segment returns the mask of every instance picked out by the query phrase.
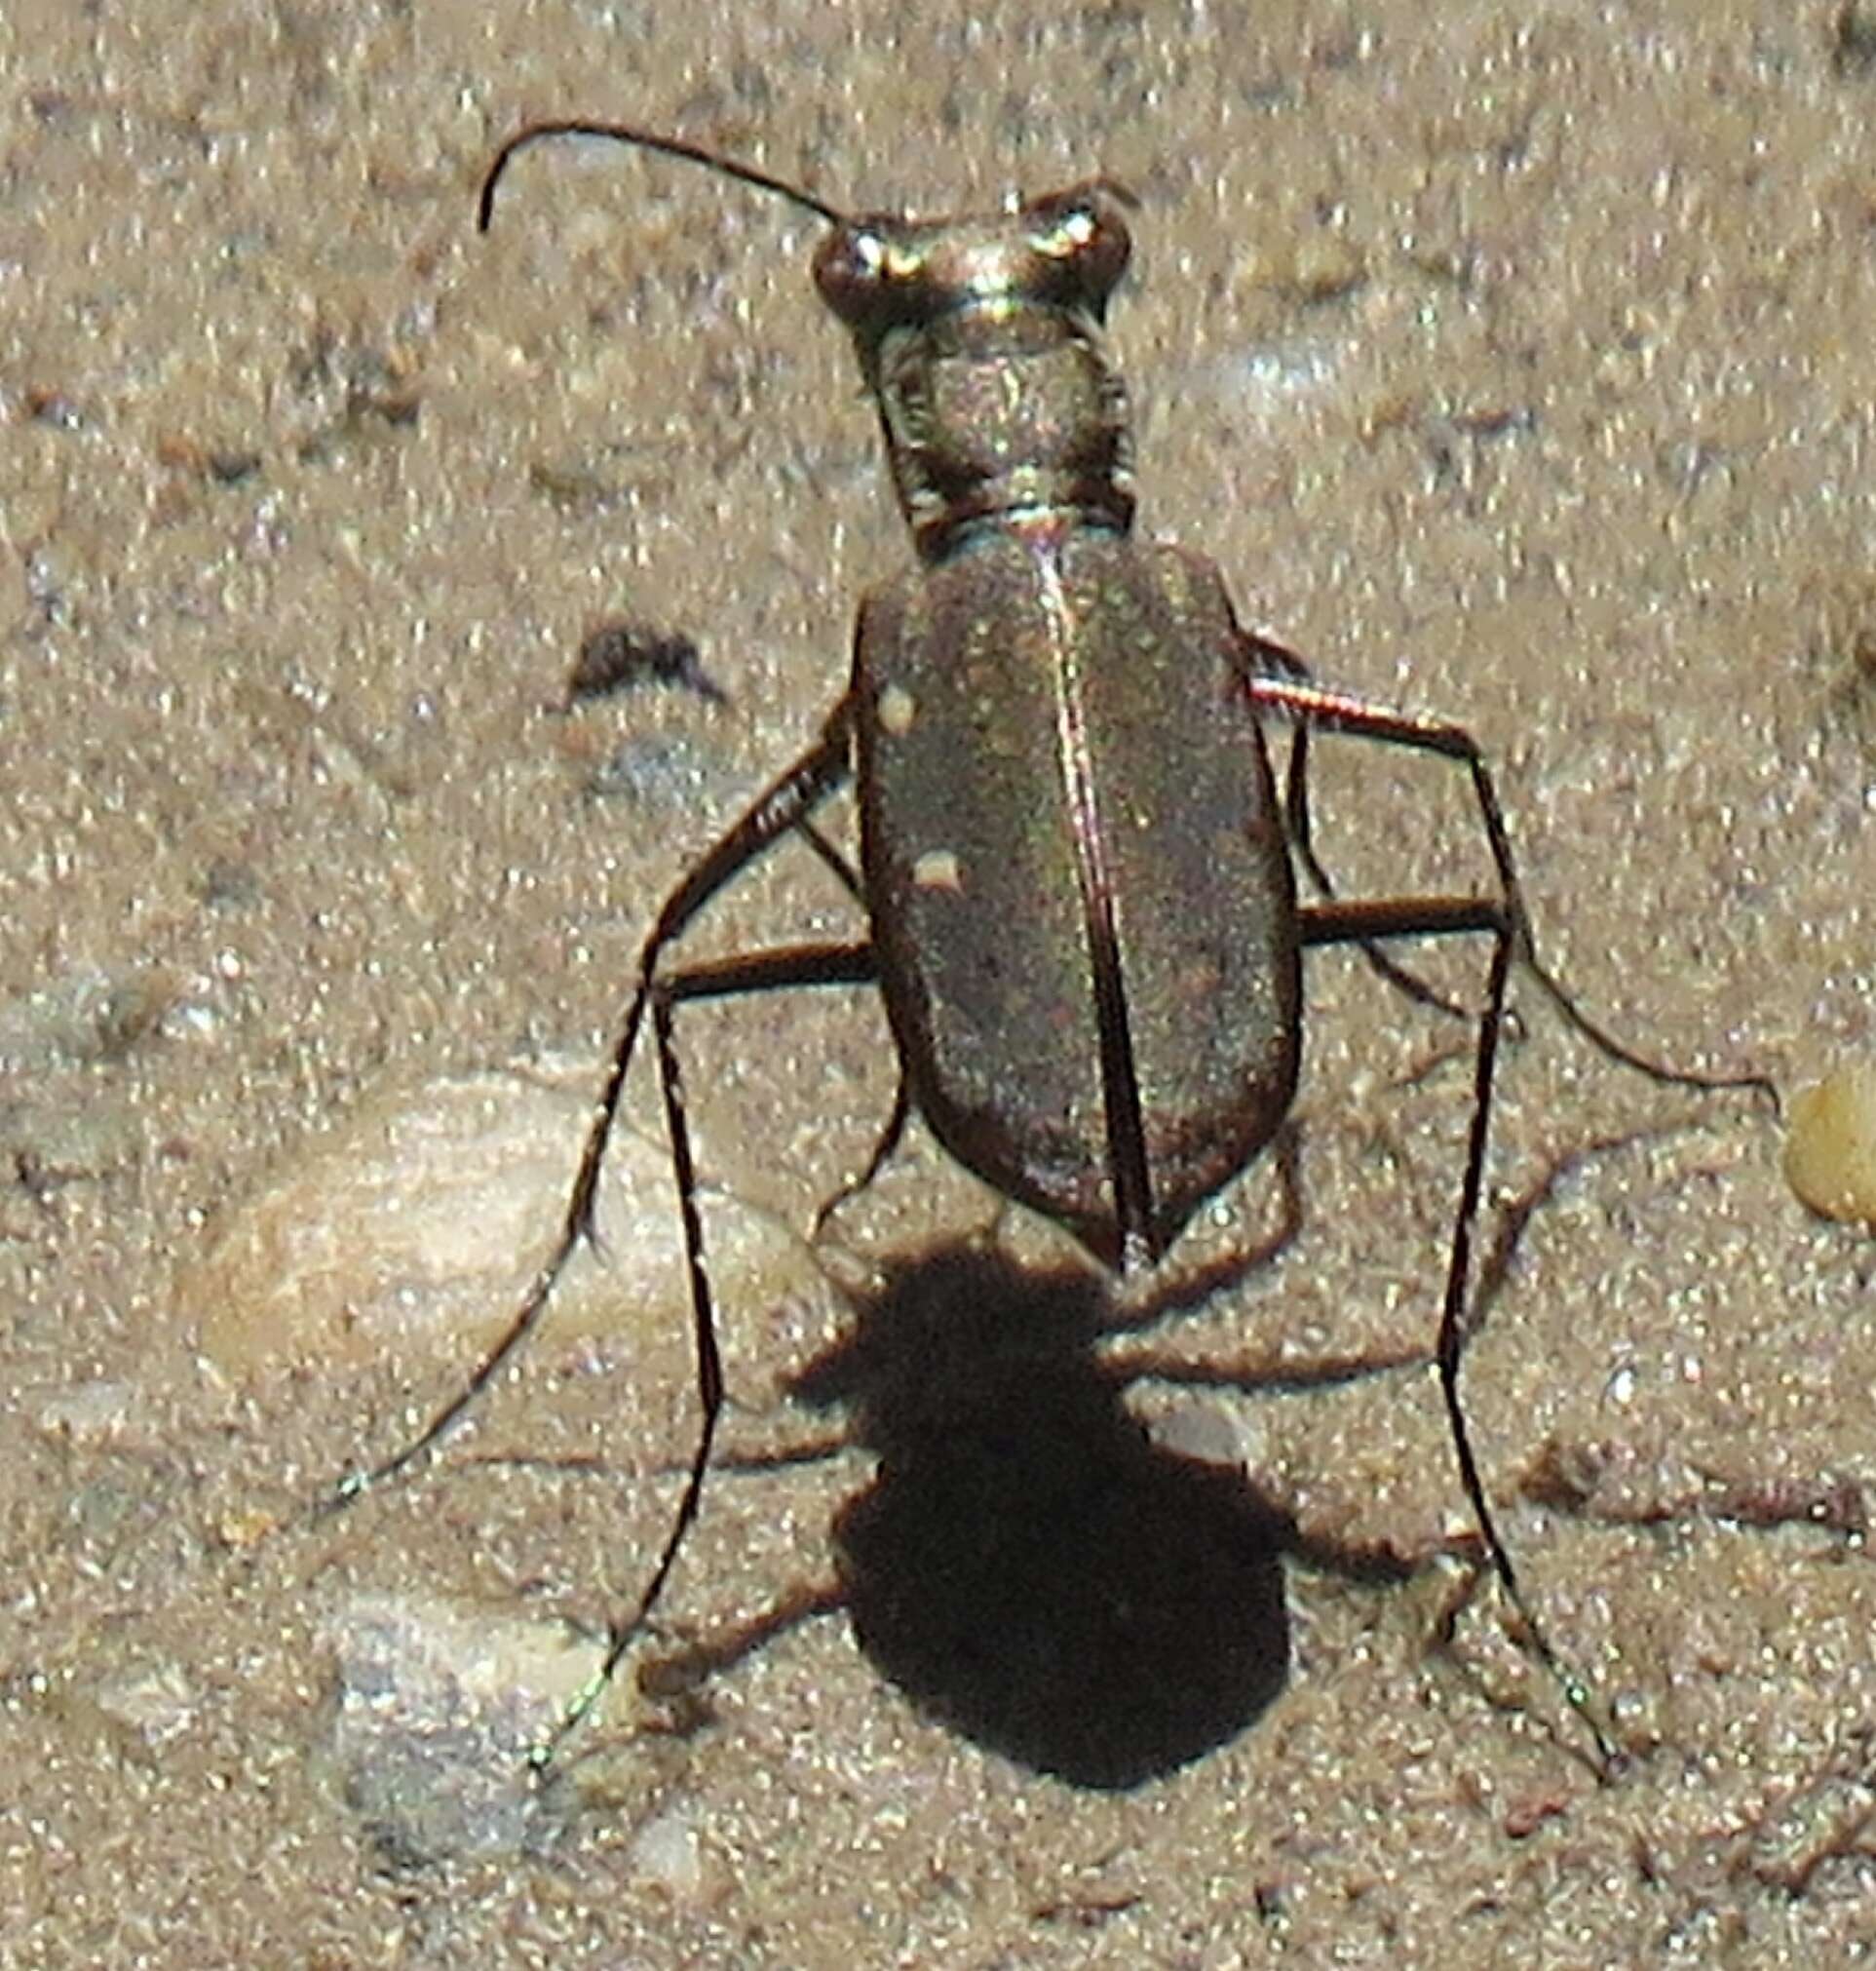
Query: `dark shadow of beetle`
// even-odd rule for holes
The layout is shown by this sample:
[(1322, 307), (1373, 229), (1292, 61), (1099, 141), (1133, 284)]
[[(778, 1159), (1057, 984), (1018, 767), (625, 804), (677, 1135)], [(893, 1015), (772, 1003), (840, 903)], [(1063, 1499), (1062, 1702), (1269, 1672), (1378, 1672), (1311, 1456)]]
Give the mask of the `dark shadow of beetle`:
[(871, 1486), (838, 1514), (833, 1536), (855, 1636), (871, 1662), (924, 1710), (978, 1743), (1083, 1787), (1126, 1788), (1179, 1766), (1236, 1736), (1261, 1714), (1287, 1680), (1288, 1635), (1280, 1556), (1294, 1528), (1236, 1473), (1156, 1449), (1092, 1355), (1112, 1317), (1103, 1283), (1083, 1272), (1027, 1277), (986, 1253), (952, 1248), (896, 1271), (847, 1342), (808, 1370), (794, 1393), (813, 1408), (843, 1402), (879, 1465)]
[[(1028, 1274), (986, 1250), (952, 1245), (890, 1269), (845, 1339), (793, 1380), (792, 1395), (811, 1409), (847, 1408), (852, 1437), (879, 1458), (872, 1483), (837, 1514), (833, 1531), (841, 1591), (799, 1596), (748, 1627), (647, 1666), (646, 1681), (673, 1689), (728, 1665), (801, 1619), (845, 1605), (862, 1652), (924, 1712), (984, 1747), (1083, 1788), (1129, 1789), (1209, 1753), (1249, 1727), (1285, 1686), (1290, 1657), (1282, 1560), (1287, 1552), (1365, 1579), (1400, 1579), (1408, 1568), (1386, 1556), (1323, 1555), (1299, 1540), (1293, 1521), (1236, 1471), (1157, 1447), (1121, 1400), (1138, 1366), (1102, 1364), (1095, 1344), (1179, 1310), (1166, 1301), (1122, 1314), (1103, 1281), (1083, 1270)], [(1180, 1290), (1180, 1306), (1210, 1293), (1211, 1281)], [(1397, 1364), (1351, 1366), (1349, 1375)]]

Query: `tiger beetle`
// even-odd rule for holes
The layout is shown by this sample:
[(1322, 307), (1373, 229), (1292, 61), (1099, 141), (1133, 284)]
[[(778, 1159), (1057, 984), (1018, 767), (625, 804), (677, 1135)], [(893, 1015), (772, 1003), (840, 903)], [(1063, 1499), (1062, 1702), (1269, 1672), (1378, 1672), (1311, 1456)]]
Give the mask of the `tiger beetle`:
[[(488, 230), (497, 184), (518, 151), (551, 136), (593, 136), (689, 161), (809, 212), (829, 228), (812, 266), (820, 296), (852, 334), (918, 565), (861, 602), (851, 683), (811, 746), (679, 881), (652, 923), (555, 1250), (510, 1325), (455, 1399), (398, 1455), (344, 1482), (336, 1505), (427, 1456), (536, 1325), (572, 1252), (593, 1233), (595, 1186), (638, 1035), (649, 1011), (684, 1238), (702, 1415), (685, 1488), (657, 1564), (631, 1613), (611, 1624), (603, 1664), (532, 1758), (538, 1768), (593, 1703), (657, 1604), (698, 1510), (724, 1392), (673, 1026), (680, 1004), (786, 987), (877, 985), (901, 1064), (900, 1098), (867, 1178), (890, 1152), (911, 1103), (953, 1156), (996, 1190), (1057, 1220), (1106, 1266), (1132, 1275), (1159, 1262), (1198, 1208), (1258, 1157), (1288, 1114), (1298, 1074), (1303, 949), (1351, 943), (1416, 997), (1437, 997), (1383, 955), (1377, 941), (1462, 935), (1488, 939), (1492, 958), (1474, 1056), (1472, 1126), (1451, 1235), (1436, 1359), (1460, 1478), (1496, 1574), (1535, 1651), (1593, 1737), (1605, 1771), (1618, 1759), (1589, 1699), (1533, 1618), (1485, 1497), (1458, 1389), (1507, 976), (1515, 959), (1594, 1047), (1660, 1083), (1773, 1092), (1760, 1076), (1704, 1076), (1642, 1059), (1590, 1021), (1537, 961), (1501, 806), (1479, 746), (1462, 726), (1321, 685), (1292, 652), (1240, 625), (1213, 563), (1183, 547), (1136, 540), (1127, 396), (1102, 344), (1107, 304), (1130, 258), (1123, 188), (1100, 178), (984, 216), (931, 221), (846, 213), (769, 174), (682, 139), (613, 123), (554, 120), (527, 125), (499, 148), (479, 191), (479, 229)], [(1453, 760), (1468, 774), (1497, 876), (1497, 893), (1342, 901), (1311, 844), (1306, 750), (1312, 731), (1347, 734)], [(714, 895), (787, 833), (799, 831), (843, 877), (867, 911), (870, 936), (668, 967), (667, 951)], [(858, 787), (862, 867), (857, 875), (813, 826), (814, 810), (850, 776)], [(1272, 716), (1289, 724), (1291, 748), (1281, 802), (1262, 732)], [(1298, 903), (1298, 869), (1320, 900)]]

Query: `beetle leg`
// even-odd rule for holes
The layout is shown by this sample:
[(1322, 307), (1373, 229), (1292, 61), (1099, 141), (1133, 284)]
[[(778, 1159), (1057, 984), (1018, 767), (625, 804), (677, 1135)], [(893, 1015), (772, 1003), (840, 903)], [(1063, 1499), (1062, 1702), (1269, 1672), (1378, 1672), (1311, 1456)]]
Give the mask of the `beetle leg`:
[[(1308, 879), (1324, 899), (1335, 900), (1336, 886), (1315, 850), (1307, 785), (1309, 724), (1300, 719), (1292, 725), (1288, 762), (1284, 774), (1285, 830), (1290, 845)], [(1435, 989), (1406, 968), (1396, 963), (1371, 938), (1358, 941), (1364, 960), (1383, 980), (1412, 1001), (1459, 1018), (1470, 1018), (1469, 1011)], [(1306, 686), (1314, 676), (1305, 661), (1284, 646), (1252, 633), (1241, 633), (1249, 676), (1276, 676)]]
[(892, 1111), (861, 1175), (838, 1190), (816, 1214), (810, 1240), (818, 1240), (829, 1221), (841, 1208), (869, 1187), (899, 1147), (908, 1121), (911, 1103), (909, 1084), (901, 1067)]
[(1494, 940), (1487, 1000), (1479, 1019), (1470, 1140), (1452, 1234), (1437, 1347), (1441, 1388), (1463, 1484), (1504, 1591), (1530, 1633), (1535, 1649), (1594, 1737), (1606, 1770), (1615, 1760), (1614, 1749), (1590, 1709), (1585, 1684), (1562, 1666), (1531, 1614), (1488, 1508), (1459, 1396), (1459, 1374), (1467, 1339), (1472, 1246), (1487, 1150), (1493, 1079), (1511, 965), (1520, 957), (1569, 1024), (1605, 1054), (1661, 1083), (1702, 1089), (1753, 1088), (1778, 1099), (1769, 1082), (1759, 1076), (1712, 1076), (1677, 1069), (1637, 1055), (1588, 1018), (1537, 959), (1501, 804), (1488, 767), (1473, 736), (1457, 724), (1398, 711), (1293, 678), (1260, 675), (1246, 680), (1253, 700), (1315, 726), (1441, 754), (1467, 766), (1499, 879), (1499, 899), (1431, 898), (1317, 906), (1300, 913), (1299, 935), (1304, 943), (1367, 942), (1383, 936), (1484, 933)]
[[(1321, 686), (1266, 676), (1252, 676), (1245, 680), (1252, 700), (1309, 725), (1440, 754), (1467, 766), (1496, 870), (1515, 955), (1570, 1025), (1608, 1057), (1661, 1084), (1705, 1091), (1749, 1090), (1765, 1095), (1776, 1112), (1779, 1100), (1773, 1083), (1762, 1075), (1712, 1075), (1661, 1063), (1632, 1050), (1580, 1009), (1574, 998), (1537, 958), (1502, 810), (1490, 770), (1474, 737), (1464, 728), (1452, 722), (1402, 711)], [(1278, 649), (1257, 639), (1258, 649)]]
[(593, 1209), (605, 1151), (662, 954), (707, 903), (785, 832), (798, 826), (850, 772), (852, 711), (844, 699), (810, 751), (770, 786), (693, 867), (667, 899), (640, 951), (635, 986), (587, 1136), (557, 1242), (511, 1322), (454, 1396), (410, 1443), (373, 1468), (349, 1474), (320, 1509), (322, 1515), (342, 1508), (367, 1490), (428, 1457), (539, 1323), (559, 1277), (577, 1245), (593, 1237)]
[(673, 1030), (675, 1006), (688, 1001), (821, 985), (869, 985), (877, 981), (870, 944), (796, 947), (711, 961), (653, 980), (646, 988), (683, 1235), (696, 1358), (700, 1419), (684, 1488), (657, 1564), (630, 1613), (609, 1619), (607, 1648), (599, 1666), (576, 1693), (548, 1736), (529, 1751), (530, 1763), (540, 1770), (551, 1762), (555, 1748), (604, 1692), (630, 1645), (655, 1608), (697, 1514), (723, 1401), (724, 1386), (691, 1140)]
[(1322, 905), (1300, 912), (1299, 935), (1306, 945), (1409, 935), (1488, 935), (1493, 950), (1486, 1001), (1478, 1022), (1472, 1119), (1459, 1201), (1453, 1223), (1436, 1348), (1441, 1390), (1463, 1488), (1505, 1594), (1527, 1631), (1532, 1648), (1592, 1735), (1605, 1771), (1616, 1764), (1616, 1751), (1589, 1704), (1587, 1686), (1557, 1656), (1524, 1598), (1510, 1553), (1498, 1530), (1484, 1489), (1460, 1397), (1459, 1375), (1467, 1343), (1472, 1249), (1487, 1150), (1493, 1081), (1510, 967), (1516, 948), (1519, 920), (1511, 908), (1489, 900), (1450, 897)]

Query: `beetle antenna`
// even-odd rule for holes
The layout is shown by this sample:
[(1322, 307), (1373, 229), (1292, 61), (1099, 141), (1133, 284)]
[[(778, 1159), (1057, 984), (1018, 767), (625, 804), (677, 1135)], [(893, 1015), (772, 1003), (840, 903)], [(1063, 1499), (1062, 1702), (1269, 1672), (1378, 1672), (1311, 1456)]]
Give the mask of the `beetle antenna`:
[(813, 194), (758, 169), (733, 160), (699, 144), (624, 125), (579, 120), (550, 120), (527, 125), (504, 142), (495, 155), (482, 183), (478, 205), (478, 229), (485, 233), (490, 227), (496, 186), (512, 157), (540, 139), (561, 136), (585, 136), (601, 138), (698, 163), (719, 174), (781, 197), (835, 227), (846, 222), (846, 215)]

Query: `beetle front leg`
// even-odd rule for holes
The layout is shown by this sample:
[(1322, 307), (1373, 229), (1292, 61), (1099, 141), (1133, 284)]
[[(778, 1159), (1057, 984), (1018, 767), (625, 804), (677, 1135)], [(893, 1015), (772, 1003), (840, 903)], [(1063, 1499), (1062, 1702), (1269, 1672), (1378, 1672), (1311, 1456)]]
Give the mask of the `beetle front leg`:
[(710, 899), (788, 830), (803, 826), (814, 808), (848, 776), (851, 760), (851, 707), (843, 699), (813, 748), (765, 791), (690, 870), (667, 899), (641, 947), (634, 986), (588, 1133), (556, 1244), (508, 1327), (487, 1351), (457, 1393), (409, 1444), (372, 1468), (348, 1475), (319, 1510), (322, 1516), (345, 1507), (373, 1487), (398, 1476), (433, 1452), (538, 1324), (574, 1250), (593, 1237), (594, 1204), (607, 1145), (662, 955)]

